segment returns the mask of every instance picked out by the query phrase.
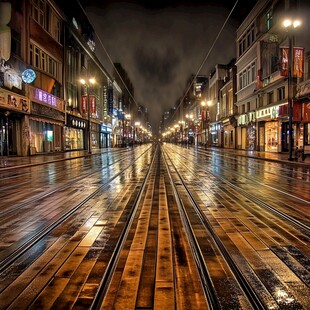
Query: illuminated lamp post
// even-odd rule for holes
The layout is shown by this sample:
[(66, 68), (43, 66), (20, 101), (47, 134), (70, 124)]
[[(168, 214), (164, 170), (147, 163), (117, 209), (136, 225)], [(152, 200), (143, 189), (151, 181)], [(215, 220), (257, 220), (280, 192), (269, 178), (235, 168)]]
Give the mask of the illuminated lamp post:
[(301, 25), (301, 24), (300, 20), (297, 20), (288, 19), (284, 20), (283, 25), (287, 31), (289, 43), (288, 58), (288, 103), (289, 125), (289, 156), (288, 160), (290, 160), (291, 161), (295, 159), (292, 157), (293, 151), (293, 82), (292, 80), (293, 76), (292, 72), (293, 64), (293, 47), (291, 29), (295, 29)]
[(207, 146), (207, 142), (209, 142), (208, 136), (209, 128), (209, 108), (211, 105), (211, 101), (207, 101), (207, 104), (204, 100), (203, 102), (202, 100), (201, 105), (203, 108), (204, 113), (205, 111), (205, 115), (203, 123), (203, 128), (205, 131), (205, 149)]
[(134, 125), (133, 141), (133, 146), (135, 143), (135, 139), (137, 138), (138, 140), (138, 134), (136, 133), (137, 127), (141, 126), (140, 125), (140, 122), (135, 122)]
[(94, 85), (95, 83), (95, 79), (93, 78), (91, 78), (88, 80), (89, 84), (83, 79), (80, 80), (80, 83), (86, 88), (87, 98), (87, 109), (88, 127), (88, 154), (90, 154), (92, 153), (91, 142), (91, 120), (90, 105), (89, 90), (90, 86)]

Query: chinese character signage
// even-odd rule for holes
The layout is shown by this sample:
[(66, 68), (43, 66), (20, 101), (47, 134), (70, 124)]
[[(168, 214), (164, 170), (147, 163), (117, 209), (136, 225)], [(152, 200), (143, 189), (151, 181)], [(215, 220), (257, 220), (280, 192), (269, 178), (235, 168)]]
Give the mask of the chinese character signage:
[(89, 97), (90, 103), (90, 113), (92, 114), (96, 114), (96, 97), (94, 95), (90, 95)]
[(56, 97), (51, 94), (39, 89), (36, 89), (35, 92), (35, 99), (37, 99), (37, 100), (45, 103), (52, 106), (57, 107), (57, 102)]
[(281, 66), (280, 70), (281, 72), (281, 76), (289, 77), (288, 76), (288, 70), (289, 52), (289, 48), (287, 47), (282, 47), (281, 49), (280, 47), (281, 57)]
[(82, 100), (81, 105), (82, 113), (86, 113), (87, 111), (87, 95), (82, 95), (82, 99), (81, 97)]
[[(304, 48), (300, 48), (294, 47), (293, 50), (293, 60), (292, 75), (293, 77), (297, 77), (299, 78), (303, 76), (304, 58)], [(289, 69), (289, 48), (287, 47), (282, 47), (281, 49), (280, 47), (281, 55), (281, 67), (280, 71), (282, 76), (288, 77)]]
[(304, 58), (304, 48), (295, 48), (293, 49), (294, 57), (294, 66), (293, 71), (294, 77), (296, 77), (300, 78), (303, 76)]

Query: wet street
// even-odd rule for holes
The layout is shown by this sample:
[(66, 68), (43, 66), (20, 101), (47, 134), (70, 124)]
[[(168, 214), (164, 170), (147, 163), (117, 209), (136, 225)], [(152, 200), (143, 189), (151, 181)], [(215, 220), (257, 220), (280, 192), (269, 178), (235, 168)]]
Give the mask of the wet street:
[(0, 273), (0, 309), (230, 309), (310, 309), (310, 165), (298, 165), (257, 159), (221, 149), (189, 148), (171, 144), (149, 144), (127, 148), (111, 149), (89, 156), (0, 170), (0, 228), (1, 232)]

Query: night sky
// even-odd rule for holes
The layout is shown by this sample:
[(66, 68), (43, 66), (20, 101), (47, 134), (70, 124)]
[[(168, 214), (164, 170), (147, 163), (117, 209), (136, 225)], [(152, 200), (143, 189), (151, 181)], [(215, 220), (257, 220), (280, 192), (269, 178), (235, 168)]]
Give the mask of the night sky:
[(125, 1), (113, 0), (107, 1), (81, 0), (80, 2), (97, 34), (96, 53), (106, 69), (113, 76), (113, 62), (120, 62), (126, 71), (134, 87), (134, 96), (137, 104), (142, 104), (148, 108), (151, 125), (156, 135), (162, 113), (176, 106), (177, 101), (183, 98), (187, 82), (191, 74), (204, 74), (209, 75), (210, 71), (217, 63), (226, 64), (235, 56), (235, 31), (257, 0), (239, 0), (233, 12), (215, 45), (200, 71), (198, 72), (212, 45), (235, 3), (235, 0), (227, 1), (165, 1), (165, 4), (160, 4), (156, 1)]

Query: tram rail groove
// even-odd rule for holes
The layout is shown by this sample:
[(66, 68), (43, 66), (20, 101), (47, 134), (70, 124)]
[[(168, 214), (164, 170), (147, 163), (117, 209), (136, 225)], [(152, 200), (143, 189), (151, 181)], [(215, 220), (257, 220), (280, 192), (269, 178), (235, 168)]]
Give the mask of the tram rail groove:
[(56, 219), (52, 219), (48, 224), (43, 227), (36, 233), (30, 237), (25, 241), (15, 246), (11, 246), (9, 249), (5, 250), (0, 253), (0, 273), (4, 271), (7, 268), (22, 255), (26, 252), (54, 229), (60, 225), (95, 196), (106, 187), (115, 179), (118, 177), (131, 167), (134, 163), (137, 160), (145, 154), (150, 149), (148, 149), (138, 157), (133, 160), (121, 171), (109, 179), (92, 193), (82, 201), (72, 208)]
[(201, 280), (205, 296), (208, 301), (210, 309), (216, 310), (221, 308), (218, 300), (217, 295), (214, 289), (212, 281), (199, 246), (191, 225), (187, 214), (185, 210), (184, 206), (172, 177), (170, 170), (168, 166), (167, 161), (163, 155), (163, 157), (165, 164), (173, 190), (174, 194), (178, 207), (181, 217), (182, 222), (189, 240), (189, 242), (196, 265)]
[[(1, 211), (0, 212), (0, 217), (7, 215), (8, 215), (28, 206), (38, 201), (46, 198), (58, 192), (66, 189), (71, 187), (72, 185), (73, 184), (86, 178), (93, 175), (95, 173), (99, 173), (103, 170), (108, 168), (112, 166), (126, 158), (127, 157), (126, 155), (112, 163), (105, 166), (98, 171), (99, 170), (92, 171), (86, 174), (76, 178), (74, 180), (70, 181), (65, 184), (60, 186), (53, 190), (48, 192), (29, 199), (19, 204), (18, 204), (12, 206), (8, 209)], [(136, 159), (138, 160), (145, 153), (150, 149), (147, 149), (146, 151), (139, 155)]]
[(135, 215), (140, 203), (148, 180), (152, 169), (153, 169), (155, 158), (158, 153), (158, 146), (157, 146), (152, 159), (151, 163), (148, 168), (148, 169), (141, 186), (130, 211), (127, 222), (125, 224), (120, 234), (120, 236), (114, 249), (111, 257), (108, 263), (96, 294), (91, 305), (91, 309), (98, 310), (100, 309), (106, 294), (115, 269), (122, 249), (125, 243), (131, 227), (133, 220), (134, 222)]
[[(254, 309), (263, 309), (261, 310), (267, 309), (255, 291), (245, 278), (233, 259), (220, 239), (214, 231), (211, 225), (208, 220), (199, 207), (196, 201), (181, 175), (170, 158), (170, 157), (166, 152), (166, 155), (178, 176), (184, 188), (185, 188), (189, 198), (191, 200), (192, 204), (200, 219), (211, 236), (220, 251), (225, 259), (225, 260), (231, 269), (237, 280)], [(175, 187), (175, 184), (173, 180), (172, 181)], [(213, 309), (218, 309), (217, 307)]]
[[(247, 198), (251, 200), (251, 201), (264, 208), (267, 209), (275, 214), (280, 216), (285, 220), (289, 222), (295, 226), (296, 228), (301, 229), (304, 233), (310, 237), (310, 227), (302, 223), (294, 218), (283, 212), (279, 210), (274, 207), (251, 194), (224, 178), (218, 174), (209, 170), (208, 173), (209, 173), (214, 176), (215, 176), (240, 193)], [(296, 200), (306, 204), (310, 206), (310, 202), (293, 195), (287, 193), (283, 191), (280, 191), (282, 195), (286, 195)], [(278, 191), (280, 190), (274, 188), (270, 186), (260, 182), (258, 182), (260, 184), (267, 187), (272, 190)], [(252, 178), (244, 177), (253, 181), (253, 182), (257, 182), (255, 179), (250, 179)], [(186, 158), (186, 157), (179, 153), (180, 157)], [(226, 168), (220, 167), (227, 170), (229, 170)], [(245, 177), (242, 175), (240, 176)], [(238, 173), (233, 173), (236, 174)]]

